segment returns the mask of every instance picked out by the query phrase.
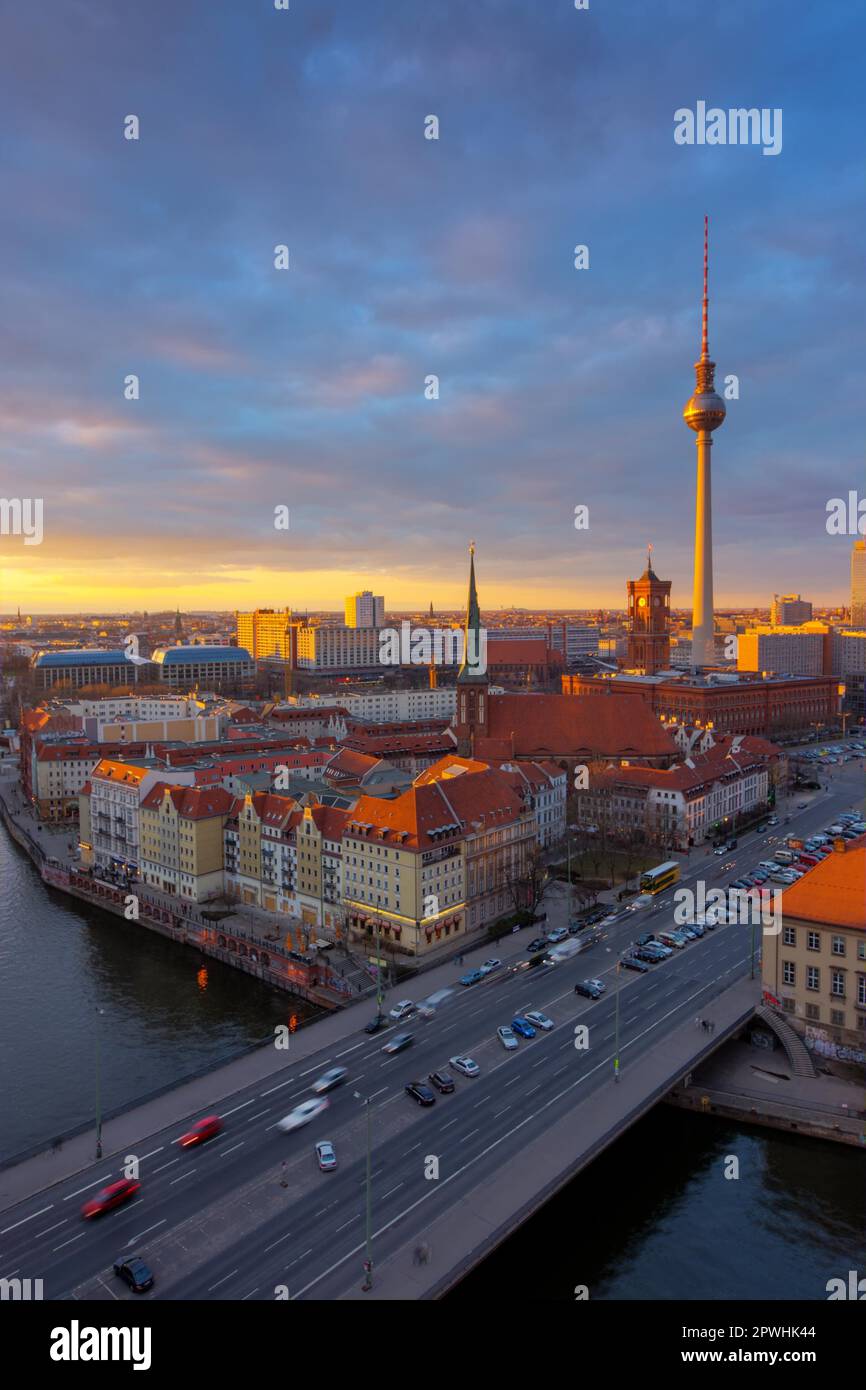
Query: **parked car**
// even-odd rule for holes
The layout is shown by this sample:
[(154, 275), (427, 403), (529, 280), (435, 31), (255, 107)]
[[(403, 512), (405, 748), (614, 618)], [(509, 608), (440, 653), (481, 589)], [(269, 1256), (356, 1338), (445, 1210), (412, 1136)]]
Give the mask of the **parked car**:
[(410, 1000), (404, 1000), (398, 1002), (389, 1012), (389, 1018), (395, 1022), (402, 1022), (412, 1017), (417, 1010), (416, 1004)]
[(123, 1178), (105, 1187), (95, 1196), (84, 1203), (81, 1209), (82, 1216), (87, 1219), (97, 1216), (123, 1205), (137, 1194), (142, 1184), (137, 1179)]
[(330, 1141), (320, 1141), (316, 1144), (315, 1149), (318, 1165), (321, 1171), (331, 1171), (335, 1169), (337, 1165), (337, 1161), (334, 1146)]
[(454, 1092), (455, 1088), (455, 1084), (453, 1078), (445, 1071), (441, 1069), (430, 1073), (428, 1078), (435, 1088), (442, 1094), (449, 1094)]
[(621, 963), (625, 968), (642, 973), (648, 973), (649, 965), (639, 958), (636, 953), (624, 955), (621, 959)]
[(134, 1255), (114, 1262), (113, 1268), (115, 1275), (122, 1279), (134, 1293), (144, 1293), (154, 1285), (154, 1276), (150, 1269), (140, 1256)]
[(291, 1132), (307, 1124), (328, 1108), (329, 1102), (325, 1096), (304, 1101), (297, 1106), (276, 1125), (283, 1132)]
[(526, 1039), (530, 1039), (536, 1037), (536, 1029), (527, 1017), (522, 1015), (517, 1015), (512, 1020), (511, 1027), (514, 1033)]
[(562, 941), (567, 937), (568, 933), (567, 928), (557, 928), (547, 934), (547, 943), (552, 944), (556, 944)]
[(518, 1041), (511, 1027), (507, 1026), (500, 1026), (497, 1030), (497, 1035), (501, 1043), (506, 1050), (516, 1050), (518, 1047)]
[(178, 1142), (183, 1147), (191, 1147), (205, 1142), (219, 1133), (222, 1129), (222, 1122), (218, 1115), (211, 1115), (197, 1122), (190, 1131), (183, 1135)]
[(649, 945), (642, 947), (638, 947), (633, 953), (635, 958), (641, 960), (649, 965), (661, 962), (666, 957), (660, 952), (654, 951)]
[(594, 1000), (598, 1000), (604, 991), (605, 987), (602, 981), (594, 980), (585, 980), (577, 983), (574, 987), (574, 992)]
[(525, 1017), (534, 1027), (543, 1031), (550, 1031), (554, 1026), (553, 1021), (545, 1014), (539, 1010), (527, 1011)]
[(502, 961), (496, 958), (492, 958), (483, 962), (479, 968), (484, 975), (489, 974), (502, 967)]
[(477, 1077), (480, 1073), (480, 1069), (477, 1064), (471, 1057), (459, 1055), (450, 1058), (449, 1060), (452, 1067), (463, 1075), (469, 1077)]
[(435, 1102), (436, 1097), (431, 1089), (426, 1083), (419, 1081), (412, 1081), (405, 1086), (405, 1093), (423, 1107), (431, 1107)]
[(388, 1025), (388, 1020), (384, 1014), (376, 1014), (364, 1028), (365, 1034), (374, 1034), (384, 1027)]
[(471, 986), (485, 978), (484, 972), (480, 969), (473, 969), (460, 978), (460, 984), (463, 986)]
[(312, 1085), (310, 1089), (317, 1095), (325, 1094), (344, 1082), (348, 1075), (348, 1068), (339, 1066), (331, 1068), (321, 1075)]
[(414, 1040), (414, 1035), (410, 1033), (403, 1033), (395, 1035), (381, 1050), (388, 1055), (392, 1055), (400, 1052), (412, 1044)]
[(534, 938), (525, 949), (530, 952), (538, 952), (546, 949), (548, 942), (546, 938)]

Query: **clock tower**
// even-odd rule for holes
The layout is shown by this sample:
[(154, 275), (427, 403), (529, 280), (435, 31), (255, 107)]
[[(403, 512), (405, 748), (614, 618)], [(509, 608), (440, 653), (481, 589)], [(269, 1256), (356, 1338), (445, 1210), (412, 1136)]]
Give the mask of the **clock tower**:
[(627, 581), (628, 599), (628, 622), (629, 626), (627, 667), (651, 675), (670, 666), (670, 641), (669, 637), (671, 581), (659, 579), (652, 569), (652, 546), (648, 548), (646, 569), (639, 579)]

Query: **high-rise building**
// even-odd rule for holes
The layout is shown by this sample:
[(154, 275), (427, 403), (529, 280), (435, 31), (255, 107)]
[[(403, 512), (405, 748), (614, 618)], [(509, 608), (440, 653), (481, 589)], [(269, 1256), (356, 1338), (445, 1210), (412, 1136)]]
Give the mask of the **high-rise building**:
[(854, 542), (851, 557), (851, 626), (855, 628), (866, 628), (866, 541), (859, 540)]
[(774, 594), (771, 609), (771, 626), (796, 626), (812, 620), (812, 603), (801, 598), (799, 594), (780, 595)]
[(825, 624), (816, 623), (807, 628), (760, 625), (739, 635), (737, 641), (737, 666), (739, 671), (752, 672), (771, 672), (779, 674), (814, 676), (822, 675), (829, 669), (828, 660), (831, 648), (831, 629)]
[(349, 596), (345, 599), (345, 618), (346, 626), (353, 628), (380, 628), (384, 626), (384, 596), (374, 596), (371, 591), (365, 590)]
[(670, 645), (669, 630), (671, 581), (660, 580), (652, 568), (652, 547), (647, 552), (647, 568), (638, 580), (627, 580), (629, 630), (627, 663), (630, 668), (651, 675), (670, 666)]
[(299, 620), (293, 618), (291, 610), (287, 608), (283, 610), (260, 609), (244, 613), (236, 612), (237, 640), (238, 646), (246, 649), (257, 660), (276, 658), (288, 661), (292, 659)]
[(712, 432), (724, 422), (726, 411), (724, 403), (715, 390), (714, 380), (715, 364), (710, 358), (708, 346), (708, 218), (705, 218), (704, 257), (702, 314), (702, 347), (700, 359), (695, 363), (696, 388), (683, 410), (684, 421), (696, 434), (697, 460), (692, 638), (693, 665), (697, 668), (711, 666), (714, 658), (714, 621), (711, 498), (711, 462)]

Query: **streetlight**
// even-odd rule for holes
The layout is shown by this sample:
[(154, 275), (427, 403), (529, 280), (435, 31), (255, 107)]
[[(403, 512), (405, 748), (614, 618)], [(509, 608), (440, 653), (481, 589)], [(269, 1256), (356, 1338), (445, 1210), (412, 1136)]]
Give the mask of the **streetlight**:
[[(95, 1157), (97, 1161), (102, 1159), (103, 1151), (102, 1134), (101, 1083), (101, 1067), (100, 1028), (97, 1020), (96, 1029), (96, 1144)], [(97, 1019), (103, 1016), (104, 1010), (96, 1007)]]
[(618, 960), (615, 967), (616, 984), (615, 997), (615, 1037), (614, 1060), (614, 1081), (618, 1083), (620, 1078), (619, 1069), (620, 1065), (619, 1052), (619, 995), (620, 991), (619, 982), (620, 966), (621, 962)]
[(361, 1287), (363, 1292), (370, 1291), (373, 1283), (372, 1276), (373, 1265), (372, 1260), (372, 1190), (371, 1157), (372, 1150), (371, 1141), (371, 1102), (370, 1097), (364, 1097), (356, 1090), (353, 1094), (356, 1099), (362, 1100), (366, 1110), (367, 1121), (366, 1127), (366, 1224), (364, 1269), (365, 1277), (364, 1282)]

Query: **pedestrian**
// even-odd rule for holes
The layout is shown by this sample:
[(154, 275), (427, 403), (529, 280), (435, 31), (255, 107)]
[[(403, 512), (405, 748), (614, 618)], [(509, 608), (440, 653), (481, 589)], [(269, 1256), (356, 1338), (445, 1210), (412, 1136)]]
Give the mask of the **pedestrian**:
[(695, 1025), (696, 1027), (701, 1025), (701, 1020), (699, 1016), (696, 1016), (694, 1020)]

